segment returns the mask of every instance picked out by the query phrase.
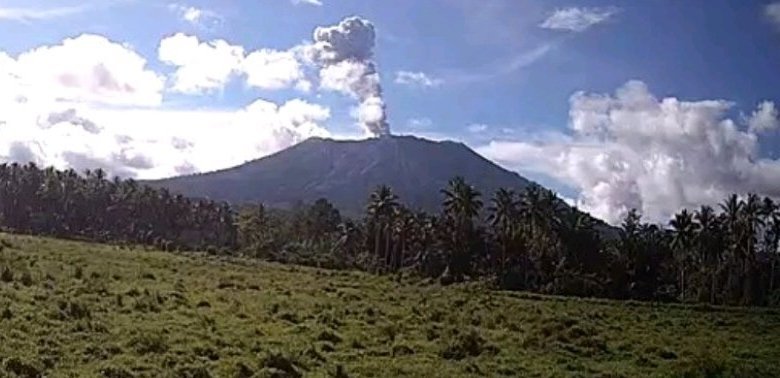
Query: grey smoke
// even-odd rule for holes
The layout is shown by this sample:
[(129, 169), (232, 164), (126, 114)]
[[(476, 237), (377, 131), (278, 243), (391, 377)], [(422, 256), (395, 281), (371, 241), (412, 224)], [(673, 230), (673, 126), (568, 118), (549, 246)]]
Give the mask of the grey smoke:
[(308, 51), (310, 59), (320, 67), (321, 87), (351, 95), (359, 101), (359, 105), (353, 115), (357, 118), (366, 130), (374, 136), (390, 134), (380, 80), (374, 60), (373, 50), (375, 46), (376, 34), (373, 24), (366, 20), (355, 16), (344, 19), (337, 25), (316, 28), (313, 35), (313, 44)]

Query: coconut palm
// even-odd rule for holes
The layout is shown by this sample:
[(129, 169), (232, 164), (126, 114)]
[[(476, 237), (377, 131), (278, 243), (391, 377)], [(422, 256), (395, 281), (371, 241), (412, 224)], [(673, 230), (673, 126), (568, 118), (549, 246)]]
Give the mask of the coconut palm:
[(717, 282), (717, 276), (720, 269), (720, 263), (725, 246), (722, 232), (718, 216), (716, 216), (713, 208), (709, 206), (703, 205), (695, 212), (694, 217), (697, 223), (695, 241), (699, 257), (699, 263), (703, 272), (709, 274), (710, 282), (710, 303), (714, 304), (716, 300)]
[(470, 262), (471, 245), (475, 232), (473, 221), (481, 209), (483, 204), (480, 198), (480, 192), (473, 188), (461, 177), (454, 177), (449, 183), (447, 188), (440, 190), (445, 197), (443, 202), (444, 214), (452, 229), (451, 252), (448, 270), (457, 281), (466, 273)]
[(489, 212), (488, 220), (493, 229), (494, 234), (496, 235), (499, 241), (501, 250), (501, 255), (499, 263), (499, 275), (503, 276), (505, 274), (507, 257), (511, 241), (515, 234), (518, 214), (516, 195), (514, 191), (501, 188), (495, 194), (491, 201), (492, 205), (488, 208)]
[[(385, 268), (389, 264), (392, 220), (398, 206), (398, 198), (387, 185), (380, 185), (375, 191), (371, 193), (367, 208), (370, 222), (373, 228), (374, 238), (374, 249), (376, 258), (383, 258)], [(381, 246), (384, 241), (384, 247)]]
[(681, 296), (681, 300), (685, 302), (686, 286), (686, 269), (690, 255), (691, 249), (696, 231), (696, 224), (693, 222), (691, 213), (686, 210), (688, 209), (683, 209), (680, 213), (676, 214), (673, 220), (670, 221), (670, 225), (673, 229), (672, 247), (675, 252), (675, 256), (677, 261), (679, 272), (679, 284)]

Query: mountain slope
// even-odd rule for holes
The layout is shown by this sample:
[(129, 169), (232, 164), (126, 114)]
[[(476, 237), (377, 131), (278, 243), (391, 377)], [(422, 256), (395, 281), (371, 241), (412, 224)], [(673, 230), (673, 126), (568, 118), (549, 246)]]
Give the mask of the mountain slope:
[(357, 141), (338, 141), (327, 139), (313, 138), (272, 155), (229, 169), (208, 173), (147, 182), (152, 186), (163, 187), (189, 196), (203, 197), (235, 203), (260, 202), (276, 207), (288, 207), (300, 201), (309, 202), (325, 196), (346, 214), (357, 214), (363, 210), (370, 192), (381, 184), (389, 185), (404, 203), (413, 208), (438, 211), (441, 201), (441, 191), (452, 177), (460, 175), (488, 197), (501, 186), (520, 191), (532, 182), (517, 174), (506, 170), (485, 159), (463, 144), (449, 141), (436, 142), (410, 136), (389, 136), (380, 138)]

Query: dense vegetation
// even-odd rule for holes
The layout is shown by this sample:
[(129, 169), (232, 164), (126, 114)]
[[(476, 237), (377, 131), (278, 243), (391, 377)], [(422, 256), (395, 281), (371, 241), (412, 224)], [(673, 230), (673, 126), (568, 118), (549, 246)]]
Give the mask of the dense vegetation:
[(0, 226), (18, 232), (74, 238), (81, 238), (104, 242), (153, 244), (184, 249), (235, 248), (235, 230), (233, 212), (228, 205), (205, 200), (195, 200), (140, 185), (133, 180), (107, 179), (103, 170), (87, 171), (83, 176), (72, 170), (59, 171), (52, 168), (40, 169), (34, 164), (23, 165), (15, 164), (0, 164)]
[(721, 307), (570, 298), (484, 289), (484, 283), (466, 283), (443, 287), (437, 284), (422, 284), (414, 275), (381, 275), (283, 265), (245, 258), (156, 252), (136, 247), (111, 246), (16, 235), (0, 234), (0, 377), (328, 377), (404, 376), (409, 377), (513, 376), (532, 377), (589, 376), (600, 377), (718, 377), (778, 377), (780, 315), (774, 309)]
[(167, 191), (140, 187), (131, 180), (106, 180), (100, 170), (82, 177), (71, 171), (42, 170), (34, 166), (0, 165), (0, 225), (10, 230), (124, 243), (132, 242), (156, 245), (167, 250), (209, 249), (214, 252), (235, 253), (281, 261), (335, 268), (355, 268), (378, 273), (413, 272), (422, 277), (437, 278), (444, 284), (471, 279), (485, 279), (502, 288), (553, 294), (661, 301), (707, 302), (711, 304), (776, 305), (780, 302), (777, 269), (780, 216), (777, 205), (769, 198), (730, 196), (717, 210), (705, 206), (693, 212), (683, 210), (666, 226), (643, 223), (637, 211), (630, 212), (614, 237), (598, 227), (590, 216), (564, 205), (552, 192), (533, 185), (520, 194), (504, 188), (487, 198), (458, 177), (442, 190), (442, 211), (439, 215), (416, 212), (404, 206), (388, 187), (381, 187), (370, 194), (364, 219), (346, 219), (325, 199), (287, 211), (272, 210), (259, 205), (233, 210), (228, 205), (170, 195)]

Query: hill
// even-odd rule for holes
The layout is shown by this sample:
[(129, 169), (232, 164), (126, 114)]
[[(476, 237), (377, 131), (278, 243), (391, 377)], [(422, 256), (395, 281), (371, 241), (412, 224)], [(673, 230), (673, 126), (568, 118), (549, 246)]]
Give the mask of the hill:
[(312, 138), (270, 156), (232, 168), (214, 172), (146, 182), (154, 187), (166, 187), (173, 191), (194, 197), (203, 197), (235, 203), (262, 202), (273, 207), (289, 207), (300, 201), (309, 202), (325, 197), (344, 213), (353, 215), (363, 212), (369, 193), (381, 184), (389, 185), (405, 204), (415, 209), (438, 211), (442, 200), (440, 192), (454, 176), (462, 176), (486, 196), (491, 196), (500, 187), (511, 188), (520, 191), (529, 185), (530, 181), (515, 173), (504, 169), (484, 158), (463, 144), (449, 141), (437, 142), (411, 136), (386, 136), (359, 141), (340, 141), (317, 138)]
[(353, 272), (325, 270), (195, 254), (184, 255), (0, 233), (0, 376), (156, 377), (371, 376), (448, 377), (489, 376), (732, 376), (767, 377), (780, 375), (776, 362), (780, 357), (780, 315), (772, 310), (672, 305), (565, 298), (484, 290), (477, 284), (446, 287)]

